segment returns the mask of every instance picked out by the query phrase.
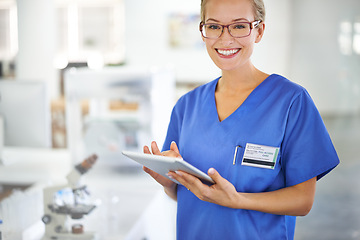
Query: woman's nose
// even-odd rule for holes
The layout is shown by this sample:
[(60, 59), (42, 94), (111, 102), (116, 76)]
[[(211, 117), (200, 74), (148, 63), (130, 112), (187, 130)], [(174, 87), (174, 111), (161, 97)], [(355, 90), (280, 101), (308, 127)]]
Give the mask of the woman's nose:
[(224, 26), (223, 31), (220, 37), (219, 38), (223, 41), (233, 41), (234, 39), (234, 38), (230, 33), (229, 27), (225, 27)]

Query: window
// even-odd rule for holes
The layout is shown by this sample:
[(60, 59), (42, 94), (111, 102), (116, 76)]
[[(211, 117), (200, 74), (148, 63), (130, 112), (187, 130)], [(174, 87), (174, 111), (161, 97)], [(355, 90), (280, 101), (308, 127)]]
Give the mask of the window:
[(17, 52), (18, 47), (17, 32), (17, 20), (16, 5), (15, 1), (5, 1), (0, 1), (0, 57), (0, 61), (7, 60), (13, 60)]

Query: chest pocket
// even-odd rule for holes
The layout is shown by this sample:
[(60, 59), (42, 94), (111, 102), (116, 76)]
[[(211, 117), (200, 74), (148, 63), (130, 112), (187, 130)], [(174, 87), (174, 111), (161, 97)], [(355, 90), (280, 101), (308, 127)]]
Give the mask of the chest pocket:
[[(253, 144), (247, 147), (238, 146), (234, 153), (233, 165), (229, 169), (230, 175), (229, 173), (230, 178), (228, 179), (235, 187), (239, 192), (261, 192), (278, 189), (284, 186), (284, 176), (282, 172), (280, 150), (276, 148), (258, 145)], [(257, 146), (261, 146), (261, 148), (256, 148)]]

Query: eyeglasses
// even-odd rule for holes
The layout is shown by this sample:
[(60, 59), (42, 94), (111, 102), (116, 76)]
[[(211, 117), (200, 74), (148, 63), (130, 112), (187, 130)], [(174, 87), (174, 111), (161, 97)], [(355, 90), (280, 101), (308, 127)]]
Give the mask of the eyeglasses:
[(201, 33), (204, 38), (215, 39), (219, 38), (223, 33), (225, 27), (226, 28), (228, 29), (230, 35), (235, 38), (239, 38), (246, 37), (250, 35), (252, 29), (258, 27), (261, 22), (261, 20), (255, 20), (257, 21), (249, 22), (238, 22), (227, 25), (223, 25), (214, 23), (203, 24), (205, 23), (201, 22), (199, 28)]

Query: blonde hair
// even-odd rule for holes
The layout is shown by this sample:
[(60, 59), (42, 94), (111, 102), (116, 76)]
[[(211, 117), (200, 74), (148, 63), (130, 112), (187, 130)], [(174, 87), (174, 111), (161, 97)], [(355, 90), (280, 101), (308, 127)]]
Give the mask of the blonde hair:
[[(265, 6), (263, 0), (248, 0), (251, 1), (253, 7), (255, 20), (261, 20), (263, 23), (265, 20)], [(206, 7), (207, 0), (201, 0), (201, 10), (200, 15), (202, 23), (203, 22), (205, 22), (205, 5)]]

